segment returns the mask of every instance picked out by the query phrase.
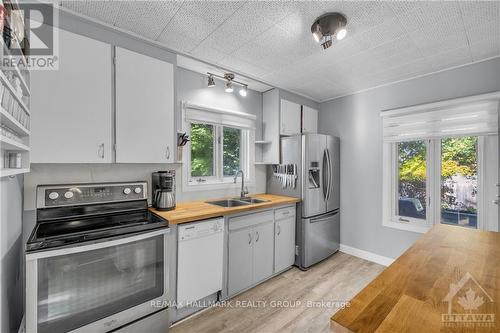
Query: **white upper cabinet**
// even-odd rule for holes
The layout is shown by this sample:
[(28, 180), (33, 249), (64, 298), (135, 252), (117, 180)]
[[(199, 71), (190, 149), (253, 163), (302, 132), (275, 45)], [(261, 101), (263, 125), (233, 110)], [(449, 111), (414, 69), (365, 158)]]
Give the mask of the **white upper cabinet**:
[(31, 163), (112, 163), (112, 58), (111, 45), (65, 31), (59, 30), (59, 70), (31, 71), (31, 108), (32, 112), (31, 131)]
[(318, 110), (311, 108), (307, 106), (303, 105), (302, 108), (302, 133), (317, 133), (318, 123)]
[(301, 105), (291, 102), (287, 100), (281, 99), (280, 104), (280, 135), (293, 135), (301, 133)]
[(117, 47), (116, 54), (116, 163), (169, 163), (174, 162), (175, 153), (174, 136), (174, 69), (172, 64), (147, 56)]

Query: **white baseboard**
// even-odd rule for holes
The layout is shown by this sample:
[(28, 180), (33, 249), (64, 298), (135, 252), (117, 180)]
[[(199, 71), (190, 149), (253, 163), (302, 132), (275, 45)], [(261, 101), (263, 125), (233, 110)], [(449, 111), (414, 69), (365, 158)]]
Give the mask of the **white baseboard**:
[(352, 247), (342, 244), (340, 244), (340, 251), (350, 255), (354, 256), (373, 262), (384, 266), (388, 266), (393, 263), (395, 259), (383, 256), (356, 248)]

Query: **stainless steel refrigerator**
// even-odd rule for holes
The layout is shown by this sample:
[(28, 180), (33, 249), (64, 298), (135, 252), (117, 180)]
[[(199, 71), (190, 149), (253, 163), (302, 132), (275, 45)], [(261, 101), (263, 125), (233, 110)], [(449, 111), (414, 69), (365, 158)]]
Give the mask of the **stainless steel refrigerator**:
[[(339, 138), (320, 134), (306, 134), (281, 138), (281, 165), (273, 165), (268, 167), (267, 180), (267, 193), (279, 194), (301, 198), (297, 214), (296, 229), (296, 265), (303, 269), (305, 269), (338, 251), (340, 243), (340, 185), (340, 143)], [(282, 172), (298, 176), (292, 181), (283, 181)]]

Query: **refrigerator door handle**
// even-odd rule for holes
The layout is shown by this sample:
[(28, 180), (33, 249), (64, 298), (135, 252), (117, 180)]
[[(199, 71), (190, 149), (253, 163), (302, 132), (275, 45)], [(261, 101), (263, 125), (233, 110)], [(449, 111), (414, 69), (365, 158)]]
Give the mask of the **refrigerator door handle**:
[(334, 211), (334, 212), (320, 218), (311, 218), (309, 223), (313, 224), (314, 223), (326, 221), (330, 219), (334, 216), (338, 214), (339, 212), (338, 210)]
[[(328, 163), (327, 150), (325, 149), (323, 154), (322, 169), (322, 183), (324, 200), (325, 200), (326, 202), (328, 193), (327, 194), (328, 186), (327, 184), (329, 175), (327, 175), (327, 171), (325, 170), (329, 170)], [(327, 179), (325, 180), (325, 175)], [(326, 169), (325, 167), (326, 164)]]
[(327, 202), (330, 198), (332, 183), (332, 168), (330, 156), (330, 153), (328, 149), (325, 150), (326, 153), (328, 170), (327, 186), (326, 197)]

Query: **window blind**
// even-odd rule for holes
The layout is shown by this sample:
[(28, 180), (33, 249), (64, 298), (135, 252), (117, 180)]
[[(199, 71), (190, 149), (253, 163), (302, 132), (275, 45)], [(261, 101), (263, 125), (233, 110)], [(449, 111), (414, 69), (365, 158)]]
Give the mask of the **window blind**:
[(500, 92), (474, 96), (451, 100), (384, 111), (380, 112), (383, 122), (383, 135), (384, 141), (394, 142), (430, 138), (448, 137), (470, 135), (493, 135), (498, 134), (498, 119)]
[(186, 122), (191, 122), (206, 123), (250, 130), (255, 130), (256, 115), (255, 115), (237, 111), (213, 108), (205, 106), (196, 105), (187, 103), (183, 103), (184, 111), (184, 117)]

